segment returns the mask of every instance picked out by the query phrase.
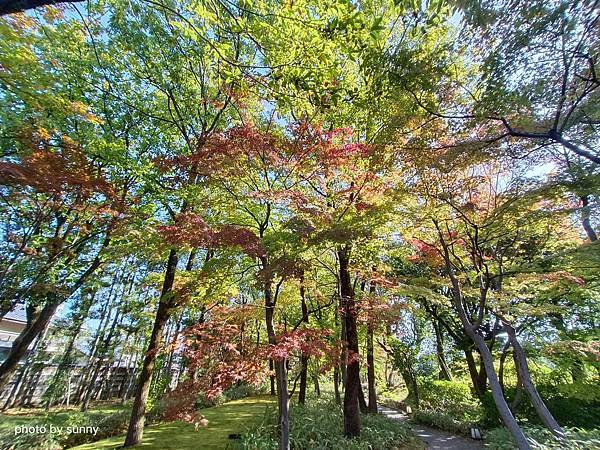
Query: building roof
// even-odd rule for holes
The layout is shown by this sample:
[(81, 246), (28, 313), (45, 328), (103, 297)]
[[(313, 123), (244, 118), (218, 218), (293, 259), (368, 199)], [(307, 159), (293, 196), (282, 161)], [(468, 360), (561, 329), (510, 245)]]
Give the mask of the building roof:
[(26, 323), (27, 321), (25, 308), (24, 304), (19, 303), (9, 312), (0, 320), (6, 320)]

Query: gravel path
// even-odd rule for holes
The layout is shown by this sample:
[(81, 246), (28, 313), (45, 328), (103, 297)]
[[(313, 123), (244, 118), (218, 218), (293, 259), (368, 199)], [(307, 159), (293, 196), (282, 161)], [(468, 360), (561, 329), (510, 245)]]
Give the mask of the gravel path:
[[(444, 431), (431, 428), (423, 425), (410, 423), (410, 426), (414, 434), (421, 439), (427, 444), (427, 448), (433, 450), (480, 450), (484, 448), (482, 442), (470, 439), (466, 437), (455, 435)], [(390, 418), (398, 420), (403, 422), (409, 420), (405, 414), (389, 408), (383, 407), (379, 407), (380, 413)]]

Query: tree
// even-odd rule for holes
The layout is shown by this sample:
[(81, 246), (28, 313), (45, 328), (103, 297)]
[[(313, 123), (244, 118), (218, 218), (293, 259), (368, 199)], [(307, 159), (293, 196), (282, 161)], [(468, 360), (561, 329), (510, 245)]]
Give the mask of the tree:
[[(506, 402), (493, 364), (491, 348), (488, 344), (501, 329), (505, 331), (518, 359), (517, 369), (519, 378), (544, 424), (560, 439), (563, 435), (562, 429), (549, 412), (534, 386), (527, 368), (526, 356), (516, 337), (509, 309), (522, 298), (517, 290), (511, 290), (519, 272), (536, 270), (536, 254), (546, 245), (553, 245), (554, 241), (539, 228), (550, 226), (546, 221), (553, 209), (546, 210), (536, 203), (536, 198), (520, 194), (526, 181), (516, 173), (506, 173), (501, 166), (478, 165), (476, 170), (462, 169), (456, 178), (434, 175), (433, 171), (428, 171), (428, 179), (437, 181), (425, 182), (432, 211), (429, 217), (433, 226), (431, 240), (425, 245), (445, 263), (444, 275), (450, 282), (454, 309), (466, 333), (474, 343), (482, 359), (496, 405), (504, 422), (519, 445), (529, 447)], [(552, 231), (558, 234), (569, 233), (567, 224)], [(504, 177), (502, 189), (498, 187), (499, 177)], [(457, 182), (462, 184), (462, 190), (453, 189)]]

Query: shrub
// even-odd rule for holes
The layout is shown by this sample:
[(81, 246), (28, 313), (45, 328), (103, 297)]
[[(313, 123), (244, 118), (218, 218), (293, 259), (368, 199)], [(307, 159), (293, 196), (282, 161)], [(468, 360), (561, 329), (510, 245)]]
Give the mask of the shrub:
[(257, 395), (264, 392), (264, 387), (258, 388), (252, 385), (245, 383), (241, 383), (225, 390), (223, 393), (226, 401), (230, 401), (239, 399), (244, 398), (250, 396)]
[(411, 416), (414, 421), (452, 432), (468, 434), (470, 427), (475, 425), (480, 426), (484, 422), (485, 410), (477, 399), (472, 395), (470, 383), (459, 381), (425, 381), (420, 388), (420, 408)]
[(473, 395), (471, 391), (471, 387), (469, 383), (460, 381), (440, 381), (436, 380), (423, 383), (420, 389), (421, 408), (425, 410), (434, 411), (452, 416), (459, 420), (476, 421), (480, 420), (483, 414), (483, 411), (479, 402)]
[[(582, 383), (574, 383), (572, 384), (561, 384), (553, 386), (544, 385), (538, 387), (540, 394), (551, 412), (560, 424), (569, 426), (573, 426), (585, 428), (590, 428), (597, 427), (600, 422), (600, 386), (592, 384)], [(534, 414), (532, 410), (531, 417)]]
[(16, 435), (12, 432), (8, 433), (4, 433), (0, 438), (0, 448), (4, 450), (30, 450), (34, 449), (39, 450), (59, 450), (63, 448), (56, 435), (48, 433), (40, 434), (20, 434)]
[(435, 428), (448, 431), (454, 433), (464, 434), (468, 435), (470, 432), (470, 428), (473, 424), (463, 421), (458, 420), (450, 415), (434, 411), (424, 410), (418, 410), (413, 413), (411, 420), (425, 425), (429, 425)]
[[(600, 387), (595, 385), (583, 383), (572, 383), (574, 384), (538, 385), (537, 389), (549, 410), (558, 422), (564, 426), (587, 428), (595, 428), (600, 422)], [(528, 421), (533, 424), (542, 425), (540, 420), (528, 397), (524, 394), (522, 400), (517, 409), (517, 417)], [(487, 427), (492, 428), (497, 427), (501, 422), (490, 392), (487, 392), (484, 401), (484, 407)], [(515, 395), (515, 387), (509, 387), (505, 391), (510, 404)]]
[[(93, 442), (110, 437), (116, 436), (122, 434), (126, 431), (131, 414), (127, 411), (121, 411), (99, 418), (92, 415), (88, 416), (85, 423), (78, 423), (77, 426), (90, 426), (99, 427), (96, 434), (73, 433), (61, 436), (61, 444), (66, 448), (74, 447), (83, 444)], [(75, 424), (69, 423), (70, 427)]]
[[(348, 440), (343, 435), (343, 415), (340, 407), (332, 401), (322, 400), (316, 400), (305, 407), (296, 405), (290, 408), (290, 440), (291, 448), (301, 450), (307, 449), (350, 450), (385, 450), (397, 448), (401, 444), (410, 440), (412, 436), (407, 426), (400, 422), (378, 415), (362, 415), (361, 420), (361, 435), (359, 439)], [(262, 423), (242, 437), (242, 448), (264, 450), (277, 448), (277, 434), (275, 424), (275, 415), (273, 411)]]
[[(524, 428), (524, 432), (529, 439), (534, 450), (546, 450), (563, 449), (567, 448), (570, 450), (595, 450), (600, 448), (600, 429), (595, 429), (587, 430), (575, 428), (565, 428), (566, 438), (562, 443), (556, 440), (546, 428), (530, 426)], [(490, 431), (486, 434), (486, 448), (493, 450), (512, 450), (516, 448), (516, 445), (508, 432), (505, 428), (497, 428)]]

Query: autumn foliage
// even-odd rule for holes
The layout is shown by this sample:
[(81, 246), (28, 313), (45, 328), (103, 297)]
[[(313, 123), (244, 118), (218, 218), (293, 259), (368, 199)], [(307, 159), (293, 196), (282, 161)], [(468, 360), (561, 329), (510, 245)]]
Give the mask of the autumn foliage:
[(181, 344), (185, 347), (183, 352), (188, 365), (188, 371), (198, 375), (180, 384), (165, 400), (167, 417), (172, 420), (181, 420), (193, 423), (196, 417), (195, 404), (200, 395), (209, 400), (218, 396), (226, 389), (240, 383), (244, 383), (260, 386), (271, 373), (264, 361), (288, 359), (302, 354), (316, 358), (330, 357), (337, 352), (330, 338), (331, 333), (327, 330), (312, 328), (304, 328), (291, 331), (282, 331), (277, 337), (277, 344), (257, 343), (244, 333), (257, 311), (255, 306), (219, 306), (211, 309), (208, 319), (185, 330)]

